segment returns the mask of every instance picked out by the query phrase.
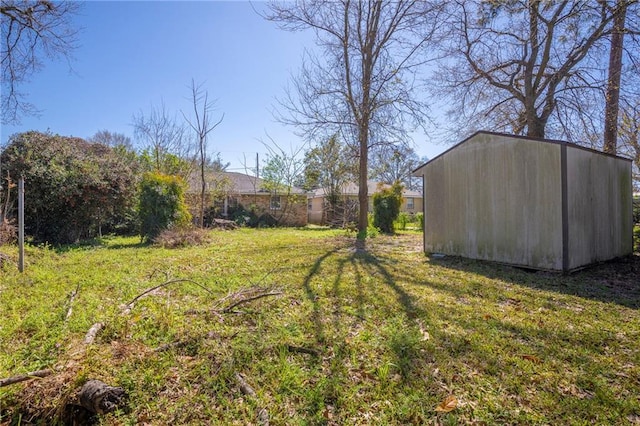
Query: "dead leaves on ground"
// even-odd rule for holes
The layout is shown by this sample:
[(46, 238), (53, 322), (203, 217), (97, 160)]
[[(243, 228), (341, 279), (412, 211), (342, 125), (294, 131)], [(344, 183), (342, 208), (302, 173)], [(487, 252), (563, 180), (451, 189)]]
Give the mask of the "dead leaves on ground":
[(452, 411), (457, 407), (458, 403), (458, 400), (454, 395), (450, 395), (442, 401), (435, 409), (436, 412), (447, 413)]

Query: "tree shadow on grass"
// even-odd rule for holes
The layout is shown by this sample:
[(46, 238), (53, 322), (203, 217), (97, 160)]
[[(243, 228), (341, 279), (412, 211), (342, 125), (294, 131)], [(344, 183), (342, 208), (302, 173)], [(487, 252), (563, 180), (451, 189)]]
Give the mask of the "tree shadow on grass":
[[(343, 392), (350, 387), (352, 357), (358, 346), (350, 343), (364, 323), (373, 315), (391, 319), (392, 324), (383, 319), (382, 339), (402, 380), (406, 383), (418, 377), (420, 362), (424, 355), (422, 348), (422, 335), (417, 325), (418, 317), (426, 317), (426, 313), (417, 303), (415, 299), (395, 278), (384, 258), (380, 258), (365, 250), (348, 247), (338, 247), (323, 254), (315, 259), (304, 279), (302, 285), (306, 298), (311, 304), (310, 316), (315, 342), (323, 357), (316, 360), (326, 372), (319, 380), (323, 389), (321, 398), (309, 402), (308, 411), (318, 415), (324, 408), (324, 404), (336, 406), (343, 397)], [(371, 313), (370, 309), (375, 309), (378, 313)], [(367, 367), (375, 371), (376, 366)], [(371, 329), (371, 323), (364, 326)], [(386, 298), (381, 293), (390, 294)]]
[(634, 255), (594, 265), (568, 275), (554, 272), (533, 271), (486, 261), (474, 260), (450, 256), (439, 259), (428, 259), (429, 264), (470, 273), (478, 274), (490, 279), (500, 280), (514, 284), (544, 291), (550, 291), (575, 296), (607, 303), (614, 303), (629, 308), (640, 309), (640, 256)]

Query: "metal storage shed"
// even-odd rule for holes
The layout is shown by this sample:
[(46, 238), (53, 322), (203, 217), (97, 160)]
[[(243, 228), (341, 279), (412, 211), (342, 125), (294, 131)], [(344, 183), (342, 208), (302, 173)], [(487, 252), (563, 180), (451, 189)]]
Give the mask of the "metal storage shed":
[(592, 263), (632, 254), (632, 181), (630, 160), (560, 141), (545, 140), (480, 131), (415, 170), (414, 175), (423, 177), (424, 193), (424, 251), (430, 254), (434, 252), (499, 262), (538, 269), (570, 271)]

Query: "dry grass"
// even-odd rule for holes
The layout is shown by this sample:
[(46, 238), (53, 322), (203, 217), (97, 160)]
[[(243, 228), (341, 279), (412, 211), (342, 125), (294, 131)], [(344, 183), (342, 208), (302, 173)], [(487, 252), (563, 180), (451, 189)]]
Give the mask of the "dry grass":
[(193, 227), (169, 229), (163, 231), (153, 240), (153, 244), (166, 248), (173, 248), (193, 246), (206, 244), (210, 240), (209, 238), (210, 232), (207, 230)]

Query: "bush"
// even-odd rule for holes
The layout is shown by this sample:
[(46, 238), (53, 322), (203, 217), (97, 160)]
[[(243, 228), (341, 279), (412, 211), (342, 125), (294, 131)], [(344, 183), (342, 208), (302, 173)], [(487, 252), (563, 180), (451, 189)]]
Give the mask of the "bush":
[(140, 188), (139, 212), (141, 236), (147, 241), (153, 241), (163, 231), (169, 229), (177, 229), (187, 226), (191, 220), (191, 216), (187, 208), (184, 195), (186, 185), (182, 179), (176, 176), (170, 176), (157, 173), (146, 173), (143, 177)]
[(419, 212), (415, 214), (415, 218), (418, 223), (420, 231), (424, 231), (424, 213), (420, 212)]
[(407, 224), (407, 223), (412, 222), (412, 218), (410, 214), (406, 212), (400, 212), (396, 223), (397, 229), (402, 230), (406, 230)]
[[(107, 146), (88, 142), (82, 139), (37, 132), (26, 132), (11, 136), (9, 144), (2, 153), (0, 160), (11, 182), (16, 183), (21, 175), (25, 177), (25, 232), (38, 242), (71, 243), (98, 236), (104, 228), (113, 228), (122, 223), (135, 207), (137, 176), (135, 161), (131, 161)], [(16, 194), (12, 193), (10, 202), (15, 203)]]
[(17, 239), (17, 227), (13, 223), (8, 221), (5, 217), (0, 223), (0, 246), (14, 243)]
[(154, 238), (153, 243), (161, 246), (165, 248), (175, 248), (206, 244), (209, 240), (209, 232), (203, 229), (192, 227), (183, 227), (185, 228), (171, 229), (166, 229), (162, 231)]
[(402, 201), (402, 185), (398, 182), (397, 182), (389, 188), (384, 188), (373, 195), (374, 219), (374, 226), (384, 233), (394, 233), (393, 225), (399, 214)]
[(639, 254), (640, 254), (640, 224), (634, 226), (634, 251)]

